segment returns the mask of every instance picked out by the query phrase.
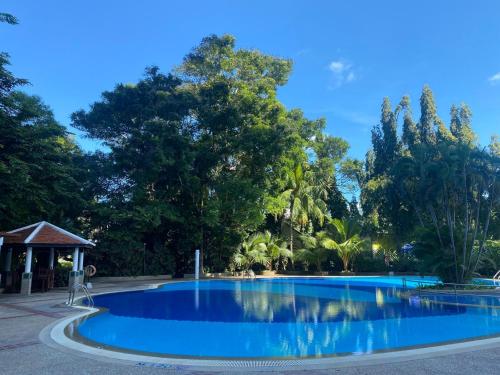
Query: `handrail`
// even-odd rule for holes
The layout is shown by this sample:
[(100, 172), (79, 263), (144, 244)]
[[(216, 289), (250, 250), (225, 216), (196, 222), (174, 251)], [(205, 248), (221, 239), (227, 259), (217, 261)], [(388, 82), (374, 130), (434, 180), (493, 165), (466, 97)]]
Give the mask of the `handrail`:
[(65, 303), (70, 306), (73, 306), (74, 304), (75, 297), (78, 290), (81, 289), (87, 299), (89, 308), (94, 306), (94, 301), (87, 287), (83, 284), (78, 283), (74, 283), (69, 292), (68, 301)]
[(495, 284), (491, 284), (469, 283), (445, 283), (438, 281), (439, 282), (434, 281), (420, 280), (406, 280), (420, 285), (421, 284), (442, 285), (463, 286), (473, 286), (478, 287), (495, 288), (496, 286)]
[[(459, 287), (470, 286), (478, 287), (482, 287), (489, 290), (492, 289), (498, 289), (498, 285), (494, 284), (493, 285), (483, 284), (448, 283), (428, 281), (424, 280), (409, 280), (416, 283), (417, 283), (417, 289), (419, 298), (423, 298), (422, 293), (433, 294), (450, 294), (452, 291), (456, 300), (460, 296), (472, 296), (476, 297), (483, 296), (489, 296), (489, 295), (473, 293), (465, 293), (466, 289), (461, 289), (463, 290), (458, 293)], [(433, 289), (429, 289), (421, 290), (424, 284), (438, 285), (447, 286), (453, 286), (453, 291), (445, 290)]]
[(495, 275), (494, 275), (492, 279), (500, 279), (500, 270), (498, 270)]

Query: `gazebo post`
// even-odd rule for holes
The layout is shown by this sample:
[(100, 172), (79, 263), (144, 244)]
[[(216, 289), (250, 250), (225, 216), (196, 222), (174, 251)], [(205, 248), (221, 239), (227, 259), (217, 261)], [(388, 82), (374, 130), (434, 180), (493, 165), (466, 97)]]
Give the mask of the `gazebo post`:
[(82, 249), (79, 254), (79, 282), (83, 284), (84, 280), (84, 249)]
[(72, 271), (70, 271), (69, 277), (69, 281), (68, 285), (70, 290), (72, 288), (74, 284), (79, 283), (78, 259), (79, 257), (79, 247), (75, 247), (74, 250), (73, 254), (72, 267)]
[(20, 293), (26, 295), (31, 295), (32, 277), (31, 267), (32, 265), (32, 254), (33, 252), (32, 247), (27, 247), (26, 255), (25, 268), (23, 275), (22, 273), (21, 289)]
[[(0, 260), (1, 258), (1, 253), (4, 240), (3, 237), (0, 237)], [(0, 271), (0, 285), (1, 287), (1, 282), (2, 274)]]
[(7, 252), (5, 265), (4, 269), (5, 283), (5, 287), (9, 289), (12, 285), (12, 275), (11, 271), (12, 259), (13, 250), (12, 247), (9, 247)]
[(49, 269), (53, 270), (54, 268), (55, 252), (53, 247), (50, 248), (49, 259)]

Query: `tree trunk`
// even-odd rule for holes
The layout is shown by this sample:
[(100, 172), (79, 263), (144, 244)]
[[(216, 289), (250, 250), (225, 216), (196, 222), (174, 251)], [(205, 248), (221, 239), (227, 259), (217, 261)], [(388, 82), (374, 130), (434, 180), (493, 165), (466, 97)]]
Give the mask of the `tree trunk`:
[(465, 204), (465, 222), (464, 233), (462, 257), (462, 266), (463, 264), (461, 275), (461, 281), (463, 281), (465, 273), (466, 256), (469, 231), (469, 207), (467, 187), (467, 178), (465, 164), (464, 162), (463, 171), (464, 186)]
[(348, 267), (349, 269), (349, 259), (343, 259), (343, 267), (345, 272), (348, 272), (349, 271)]
[(293, 240), (294, 236), (293, 226), (293, 215), (294, 203), (294, 199), (292, 196), (292, 199), (290, 207), (290, 250), (292, 255), (291, 259), (292, 269), (294, 269), (294, 257)]

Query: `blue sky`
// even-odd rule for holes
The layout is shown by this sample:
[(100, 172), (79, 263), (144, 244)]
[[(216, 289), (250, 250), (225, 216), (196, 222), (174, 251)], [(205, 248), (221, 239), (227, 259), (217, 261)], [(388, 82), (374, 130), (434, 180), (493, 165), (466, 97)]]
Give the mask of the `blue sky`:
[[(12, 70), (17, 76), (29, 79), (32, 84), (27, 91), (41, 96), (52, 109), (60, 122), (68, 126), (70, 113), (97, 101), (102, 90), (111, 90), (117, 82), (135, 82), (140, 79), (146, 66), (158, 64), (165, 73), (181, 62), (184, 55), (206, 35), (229, 33), (237, 37), (237, 47), (259, 49), (265, 53), (294, 59), (294, 69), (288, 84), (279, 91), (279, 96), (288, 108), (302, 108), (309, 118), (326, 117), (328, 134), (344, 137), (351, 145), (350, 156), (362, 157), (370, 146), (370, 129), (378, 121), (380, 104), (385, 95), (395, 104), (405, 93), (411, 96), (416, 118), (420, 90), (426, 82), (433, 89), (441, 117), (447, 121), (450, 104), (467, 102), (474, 112), (474, 125), (482, 143), (486, 144), (493, 133), (500, 133), (500, 1), (494, 1), (353, 1), (262, 1), (258, 0), (236, 1), (87, 0), (83, 1), (37, 0), (3, 0), (0, 5), (0, 12), (9, 12), (20, 18), (19, 26), (0, 25), (0, 49), (11, 54)], [(95, 142), (79, 137), (78, 141), (87, 150), (95, 149)]]

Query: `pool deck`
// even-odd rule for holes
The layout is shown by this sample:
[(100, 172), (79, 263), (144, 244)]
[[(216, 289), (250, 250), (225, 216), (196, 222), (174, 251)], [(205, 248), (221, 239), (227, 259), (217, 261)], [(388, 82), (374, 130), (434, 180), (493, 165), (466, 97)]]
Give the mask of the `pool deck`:
[[(216, 369), (164, 364), (153, 362), (125, 362), (106, 358), (99, 358), (50, 344), (44, 336), (45, 328), (62, 319), (81, 314), (82, 310), (64, 306), (67, 295), (67, 289), (59, 289), (46, 293), (35, 293), (30, 296), (0, 294), (0, 374), (4, 375), (17, 374), (145, 374), (168, 373), (191, 374), (214, 373), (212, 374), (255, 373), (259, 372), (250, 367), (243, 369)], [(299, 369), (267, 368), (266, 372), (293, 374), (330, 374), (334, 373), (383, 375), (398, 374), (479, 374), (484, 375), (500, 373), (500, 343), (493, 343), (485, 347), (465, 347), (449, 352), (442, 352), (438, 350), (430, 350), (427, 354), (413, 357), (398, 357), (377, 363), (368, 361), (361, 364), (343, 362), (323, 369)], [(148, 288), (154, 281), (128, 281), (126, 282), (102, 282), (95, 285), (92, 293), (99, 293)]]

